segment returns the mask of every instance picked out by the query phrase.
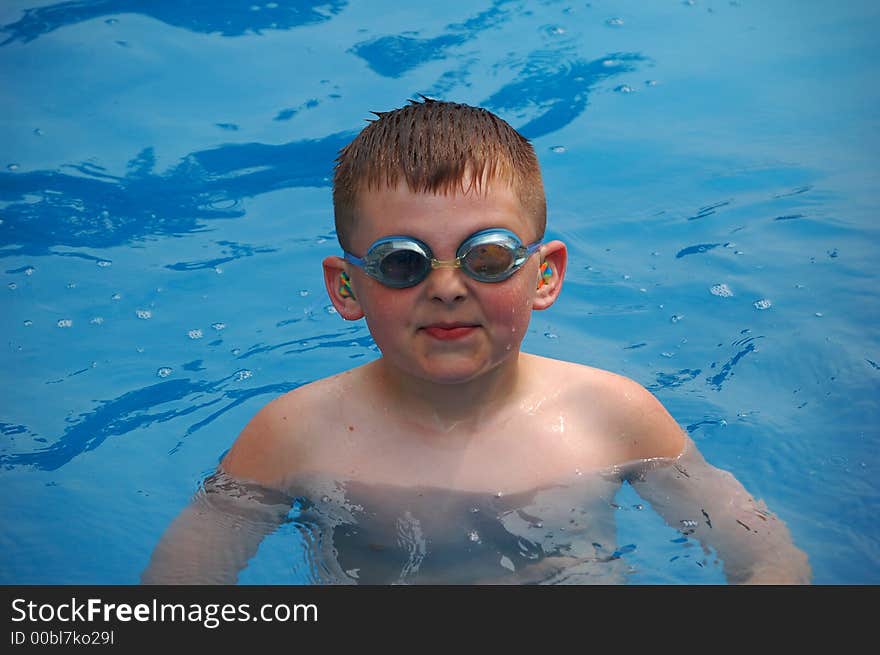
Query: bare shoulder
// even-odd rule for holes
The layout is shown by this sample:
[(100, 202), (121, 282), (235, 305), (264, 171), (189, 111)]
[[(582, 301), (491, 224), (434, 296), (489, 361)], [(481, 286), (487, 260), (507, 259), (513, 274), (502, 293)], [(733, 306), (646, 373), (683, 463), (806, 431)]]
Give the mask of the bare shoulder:
[(221, 469), (239, 479), (253, 481), (268, 487), (283, 488), (286, 479), (309, 466), (311, 447), (310, 441), (324, 432), (332, 417), (336, 398), (348, 372), (304, 385), (276, 398), (264, 406), (246, 425), (221, 463)]
[(623, 460), (678, 457), (684, 450), (686, 438), (682, 429), (658, 399), (642, 385), (632, 379), (606, 370), (570, 362), (539, 357), (537, 365), (545, 369), (545, 379), (549, 373), (553, 378), (565, 381), (565, 388), (561, 396), (571, 409), (578, 414), (581, 423), (589, 427), (591, 432), (606, 435), (616, 443), (615, 449)]

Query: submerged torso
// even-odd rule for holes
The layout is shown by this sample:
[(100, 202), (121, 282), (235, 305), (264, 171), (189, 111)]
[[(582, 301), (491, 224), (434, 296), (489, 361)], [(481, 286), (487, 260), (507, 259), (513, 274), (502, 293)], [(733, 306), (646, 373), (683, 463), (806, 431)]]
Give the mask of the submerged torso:
[(572, 480), (542, 489), (505, 495), (422, 487), (405, 487), (336, 481), (315, 476), (290, 493), (298, 499), (293, 517), (305, 541), (313, 582), (345, 584), (509, 584), (566, 582), (580, 584), (621, 582), (622, 566), (616, 553), (613, 499), (620, 482), (612, 476), (585, 473)]

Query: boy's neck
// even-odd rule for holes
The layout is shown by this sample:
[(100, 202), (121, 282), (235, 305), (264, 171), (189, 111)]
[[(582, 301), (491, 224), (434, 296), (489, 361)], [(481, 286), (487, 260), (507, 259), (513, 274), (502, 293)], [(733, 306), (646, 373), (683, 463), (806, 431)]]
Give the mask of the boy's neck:
[(522, 382), (520, 374), (521, 361), (519, 353), (486, 373), (466, 382), (451, 384), (436, 383), (413, 376), (392, 366), (383, 358), (376, 361), (379, 389), (384, 398), (393, 402), (394, 411), (404, 420), (433, 433), (470, 435), (500, 416), (503, 410), (517, 395)]

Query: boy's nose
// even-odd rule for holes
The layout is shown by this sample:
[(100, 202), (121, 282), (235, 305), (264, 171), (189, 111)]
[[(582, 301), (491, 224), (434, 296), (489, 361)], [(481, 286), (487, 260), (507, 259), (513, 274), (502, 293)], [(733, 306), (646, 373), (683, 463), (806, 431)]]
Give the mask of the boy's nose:
[(467, 295), (467, 286), (464, 279), (465, 275), (462, 271), (451, 267), (438, 267), (431, 271), (425, 282), (429, 296), (446, 304), (450, 304), (462, 301)]

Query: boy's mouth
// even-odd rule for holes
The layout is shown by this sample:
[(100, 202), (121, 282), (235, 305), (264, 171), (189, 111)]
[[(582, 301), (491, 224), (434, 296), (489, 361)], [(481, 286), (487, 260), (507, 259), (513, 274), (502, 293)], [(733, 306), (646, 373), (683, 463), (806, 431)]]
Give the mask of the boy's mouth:
[(451, 340), (463, 338), (476, 330), (479, 326), (474, 324), (458, 323), (436, 323), (421, 328), (426, 334), (433, 338), (440, 340)]

